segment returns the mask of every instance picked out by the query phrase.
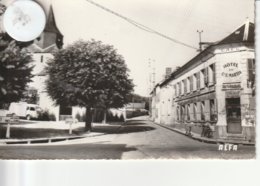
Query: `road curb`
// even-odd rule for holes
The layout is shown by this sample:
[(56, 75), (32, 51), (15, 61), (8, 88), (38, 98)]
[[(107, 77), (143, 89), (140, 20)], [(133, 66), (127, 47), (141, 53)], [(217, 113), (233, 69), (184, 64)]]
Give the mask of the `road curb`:
[(203, 137), (195, 136), (198, 135), (192, 132), (191, 131), (191, 135), (187, 135), (184, 131), (179, 130), (165, 125), (156, 123), (152, 121), (150, 122), (155, 123), (153, 124), (157, 125), (172, 131), (186, 136), (195, 140), (207, 143), (216, 144), (223, 144), (227, 143), (241, 145), (255, 146), (255, 143), (251, 142), (238, 141), (232, 140), (228, 140), (212, 139)]

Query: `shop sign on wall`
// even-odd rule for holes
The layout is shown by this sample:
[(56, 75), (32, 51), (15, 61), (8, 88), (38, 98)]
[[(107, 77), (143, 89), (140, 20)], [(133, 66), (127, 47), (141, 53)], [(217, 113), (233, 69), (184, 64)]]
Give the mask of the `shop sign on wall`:
[(222, 89), (241, 89), (241, 84), (239, 83), (225, 83), (222, 85)]

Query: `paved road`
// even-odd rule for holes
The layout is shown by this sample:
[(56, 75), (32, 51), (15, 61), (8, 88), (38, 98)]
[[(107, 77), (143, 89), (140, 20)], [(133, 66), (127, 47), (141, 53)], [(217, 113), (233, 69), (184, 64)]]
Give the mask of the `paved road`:
[(218, 151), (218, 146), (215, 144), (209, 144), (197, 141), (185, 136), (161, 127), (151, 122), (143, 120), (133, 120), (128, 122), (124, 125), (96, 126), (93, 131), (103, 133), (102, 135), (98, 136), (81, 139), (65, 142), (59, 142), (48, 145), (17, 145), (0, 146), (0, 159), (150, 159), (167, 158), (176, 159), (183, 158), (188, 159), (199, 158), (212, 159), (210, 158), (225, 159), (247, 159), (255, 157), (255, 147), (249, 146), (239, 146), (237, 151)]

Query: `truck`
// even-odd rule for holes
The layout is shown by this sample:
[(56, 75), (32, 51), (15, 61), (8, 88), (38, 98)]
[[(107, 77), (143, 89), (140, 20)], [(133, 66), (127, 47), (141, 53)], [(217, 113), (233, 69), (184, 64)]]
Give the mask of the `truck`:
[(8, 113), (10, 114), (14, 114), (20, 117), (21, 118), (26, 118), (27, 120), (31, 120), (33, 118), (37, 118), (39, 117), (39, 113), (43, 110), (38, 106), (40, 105), (33, 104), (29, 104), (25, 102), (12, 102), (9, 107), (9, 109)]

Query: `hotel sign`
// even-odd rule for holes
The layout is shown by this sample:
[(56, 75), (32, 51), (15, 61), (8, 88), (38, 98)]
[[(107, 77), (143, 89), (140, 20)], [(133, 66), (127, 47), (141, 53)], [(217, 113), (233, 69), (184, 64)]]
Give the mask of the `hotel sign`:
[(220, 74), (224, 77), (232, 78), (233, 77), (237, 77), (241, 75), (242, 73), (243, 72), (239, 69), (238, 65), (239, 64), (234, 62), (230, 62), (223, 65), (223, 72)]
[(233, 90), (231, 89), (237, 89), (235, 90), (240, 89), (241, 89), (241, 84), (239, 83), (225, 83), (222, 85), (222, 89), (227, 90), (225, 89), (231, 90), (229, 89)]

